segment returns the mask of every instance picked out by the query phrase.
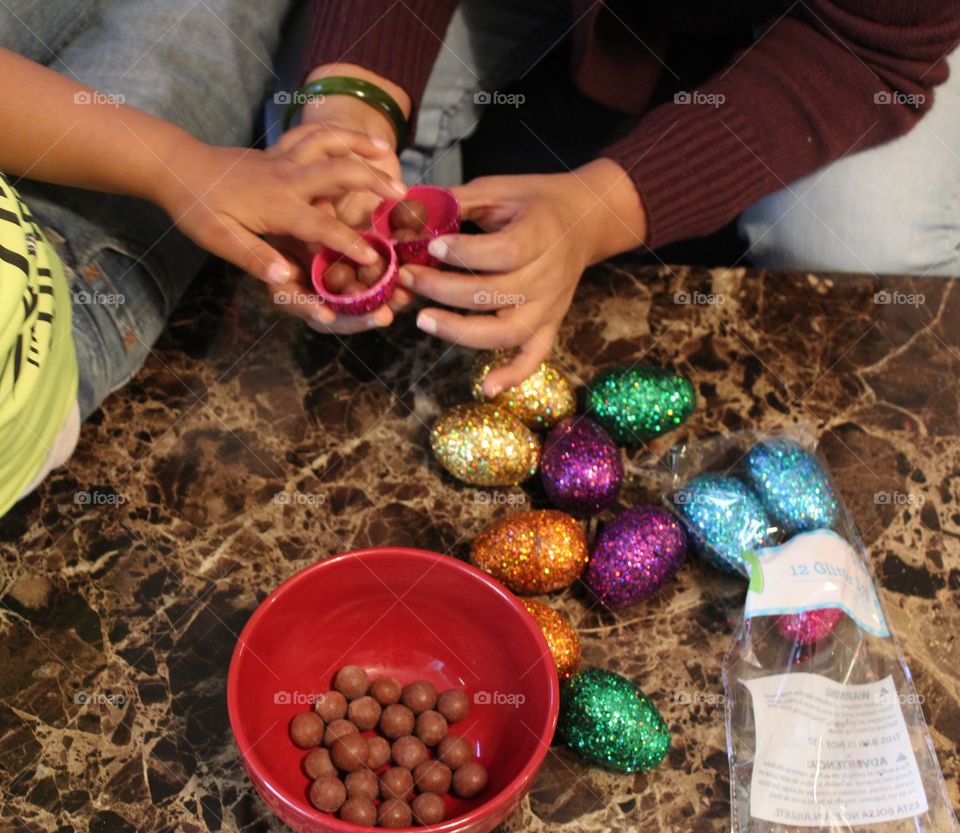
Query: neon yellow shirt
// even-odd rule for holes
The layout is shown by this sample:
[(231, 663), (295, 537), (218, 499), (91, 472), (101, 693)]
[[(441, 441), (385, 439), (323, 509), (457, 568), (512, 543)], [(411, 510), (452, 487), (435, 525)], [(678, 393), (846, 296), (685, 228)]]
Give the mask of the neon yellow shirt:
[(41, 469), (76, 397), (78, 373), (71, 323), (71, 300), (69, 288), (60, 259), (7, 179), (0, 173), (0, 516), (6, 513)]

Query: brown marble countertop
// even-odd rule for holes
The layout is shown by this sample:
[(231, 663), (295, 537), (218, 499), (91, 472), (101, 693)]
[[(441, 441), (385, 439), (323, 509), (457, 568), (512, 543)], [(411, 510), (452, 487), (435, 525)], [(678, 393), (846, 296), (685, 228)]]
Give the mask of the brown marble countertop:
[[(238, 634), (260, 599), (290, 574), (331, 553), (368, 545), (414, 545), (463, 557), (474, 535), (493, 520), (543, 502), (538, 488), (507, 490), (514, 502), (490, 503), (441, 472), (427, 449), (428, 425), (443, 407), (469, 398), (464, 379), (472, 354), (422, 336), (410, 322), (344, 342), (315, 335), (262, 303), (252, 285), (216, 272), (190, 293), (145, 369), (84, 427), (75, 458), (0, 522), (0, 826), (3, 830), (111, 833), (178, 831), (278, 831), (284, 829), (251, 789), (229, 731), (225, 700), (226, 670)], [(639, 360), (674, 366), (694, 379), (701, 403), (692, 420), (655, 447), (720, 431), (809, 422), (820, 435), (828, 462), (869, 548), (891, 619), (909, 661), (954, 806), (960, 798), (960, 384), (960, 283), (939, 280), (835, 278), (750, 272), (603, 266), (584, 280), (563, 330), (556, 356), (580, 384), (605, 364)], [(530, 796), (504, 827), (510, 831), (727, 831), (730, 811), (719, 667), (745, 587), (689, 560), (676, 580), (650, 601), (616, 616), (591, 612), (575, 592), (552, 597), (582, 630), (585, 661), (629, 675), (658, 704), (673, 732), (672, 750), (661, 769), (648, 774), (620, 775), (587, 767), (561, 747), (553, 747)], [(657, 498), (639, 452), (631, 455), (624, 504)], [(716, 294), (724, 303), (676, 303), (678, 292)], [(275, 502), (279, 491), (324, 497), (322, 502)], [(881, 491), (899, 497), (877, 503)]]

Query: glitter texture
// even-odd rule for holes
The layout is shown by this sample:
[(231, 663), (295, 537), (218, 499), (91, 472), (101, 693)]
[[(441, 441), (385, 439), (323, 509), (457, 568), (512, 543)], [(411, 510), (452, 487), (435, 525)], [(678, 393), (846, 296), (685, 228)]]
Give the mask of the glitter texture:
[(455, 477), (467, 483), (482, 486), (497, 486), (516, 485), (536, 473), (540, 449), (539, 440), (530, 430), (503, 408), (492, 404), (456, 405), (437, 420), (432, 430), (430, 439), (433, 452), (440, 464)]
[(597, 598), (609, 609), (615, 610), (630, 606), (653, 594), (673, 576), (683, 561), (687, 547), (687, 539), (681, 524), (672, 514), (660, 507), (645, 505), (629, 509), (615, 517), (597, 537), (590, 560), (584, 575), (584, 581)]
[(843, 617), (843, 611), (837, 608), (826, 608), (806, 611), (795, 614), (785, 615), (777, 617), (777, 630), (783, 636), (799, 645), (805, 646), (815, 644), (825, 637), (832, 633)]
[(742, 554), (743, 550), (753, 550), (773, 543), (772, 535), (775, 530), (758, 497), (737, 478), (729, 475), (707, 474), (693, 478), (674, 493), (673, 502), (685, 525), (694, 550), (714, 567), (730, 575), (750, 576)]
[(581, 660), (581, 647), (579, 637), (575, 628), (564, 614), (542, 603), (522, 598), (521, 602), (533, 617), (542, 631), (555, 662), (559, 678), (563, 680), (573, 675), (579, 667)]
[(815, 456), (792, 440), (780, 438), (756, 444), (744, 460), (744, 476), (760, 499), (772, 520), (788, 535), (821, 528), (830, 528), (836, 523), (839, 513), (839, 502), (829, 477)]
[[(530, 428), (536, 430), (548, 430), (562, 419), (574, 413), (576, 402), (570, 383), (555, 364), (545, 361), (540, 363), (534, 373), (521, 383), (498, 394), (492, 401), (508, 410)], [(482, 389), (483, 380), (490, 372), (509, 363), (517, 351), (495, 351), (480, 354), (474, 364), (471, 373), (471, 385), (474, 398), (480, 401), (487, 401)]]
[(696, 405), (696, 392), (691, 382), (685, 377), (662, 368), (641, 365), (631, 366), (622, 365), (606, 369), (597, 374), (588, 387), (587, 405), (590, 413), (619, 445), (635, 446), (676, 428), (691, 415)]
[(598, 512), (612, 504), (619, 494), (623, 477), (623, 466), (620, 451), (606, 433), (595, 423), (584, 417), (573, 417), (562, 420), (550, 433), (545, 443), (540, 464), (541, 479), (551, 503), (558, 508), (578, 516), (584, 516)]
[(584, 531), (579, 522), (567, 514), (554, 510), (532, 510), (515, 515), (489, 527), (478, 536), (471, 551), (470, 560), (478, 567), (491, 575), (516, 593), (530, 595), (546, 593), (568, 587), (580, 576), (588, 560), (588, 550)]
[(625, 772), (635, 772), (656, 768), (665, 757), (670, 745), (669, 729), (657, 708), (633, 682), (613, 672), (589, 667), (573, 677), (563, 685), (558, 733), (565, 743), (589, 762)]

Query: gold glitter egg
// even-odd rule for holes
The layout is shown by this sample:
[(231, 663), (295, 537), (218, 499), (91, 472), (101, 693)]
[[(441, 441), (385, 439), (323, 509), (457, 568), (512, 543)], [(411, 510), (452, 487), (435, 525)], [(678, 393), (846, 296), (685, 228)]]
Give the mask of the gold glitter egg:
[[(518, 385), (501, 392), (491, 401), (506, 408), (531, 429), (544, 430), (551, 428), (562, 419), (573, 414), (576, 408), (576, 399), (570, 383), (555, 363), (545, 361), (540, 363), (534, 373)], [(509, 363), (516, 353), (508, 351), (481, 352), (474, 364), (471, 373), (471, 385), (474, 398), (480, 401), (487, 400), (481, 388), (483, 381), (490, 372)]]
[(567, 587), (576, 581), (586, 566), (589, 556), (585, 533), (579, 522), (571, 516), (556, 510), (530, 510), (510, 517), (487, 528), (475, 540), (470, 556), (472, 562), (516, 593), (531, 595), (542, 594)]
[(543, 634), (553, 657), (561, 680), (571, 677), (577, 670), (581, 661), (581, 647), (578, 633), (569, 620), (563, 613), (544, 604), (530, 599), (521, 599), (521, 602), (537, 623)]
[(469, 484), (481, 486), (502, 486), (518, 484), (536, 473), (540, 451), (540, 441), (527, 427), (503, 408), (492, 403), (459, 405), (452, 408), (438, 419), (432, 428), (430, 440), (433, 453), (442, 466), (455, 477)]

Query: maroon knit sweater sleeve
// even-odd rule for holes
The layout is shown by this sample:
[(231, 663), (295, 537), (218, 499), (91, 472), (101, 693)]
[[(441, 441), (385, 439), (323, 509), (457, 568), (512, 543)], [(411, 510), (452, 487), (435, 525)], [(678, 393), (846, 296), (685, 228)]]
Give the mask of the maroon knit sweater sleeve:
[(445, 34), (458, 0), (354, 0), (311, 0), (309, 49), (304, 75), (319, 65), (340, 62), (357, 64), (396, 83), (408, 93), (413, 105), (410, 122), (413, 127), (417, 110), (431, 71), (441, 48)]
[(843, 156), (890, 140), (909, 131), (933, 102), (933, 88), (948, 78), (945, 56), (960, 38), (960, 0), (806, 0), (797, 4), (711, 80), (689, 96), (689, 104), (675, 101), (654, 109), (642, 118), (634, 130), (602, 153), (628, 171), (644, 204), (648, 221), (648, 246), (653, 247), (717, 230), (758, 199)]

